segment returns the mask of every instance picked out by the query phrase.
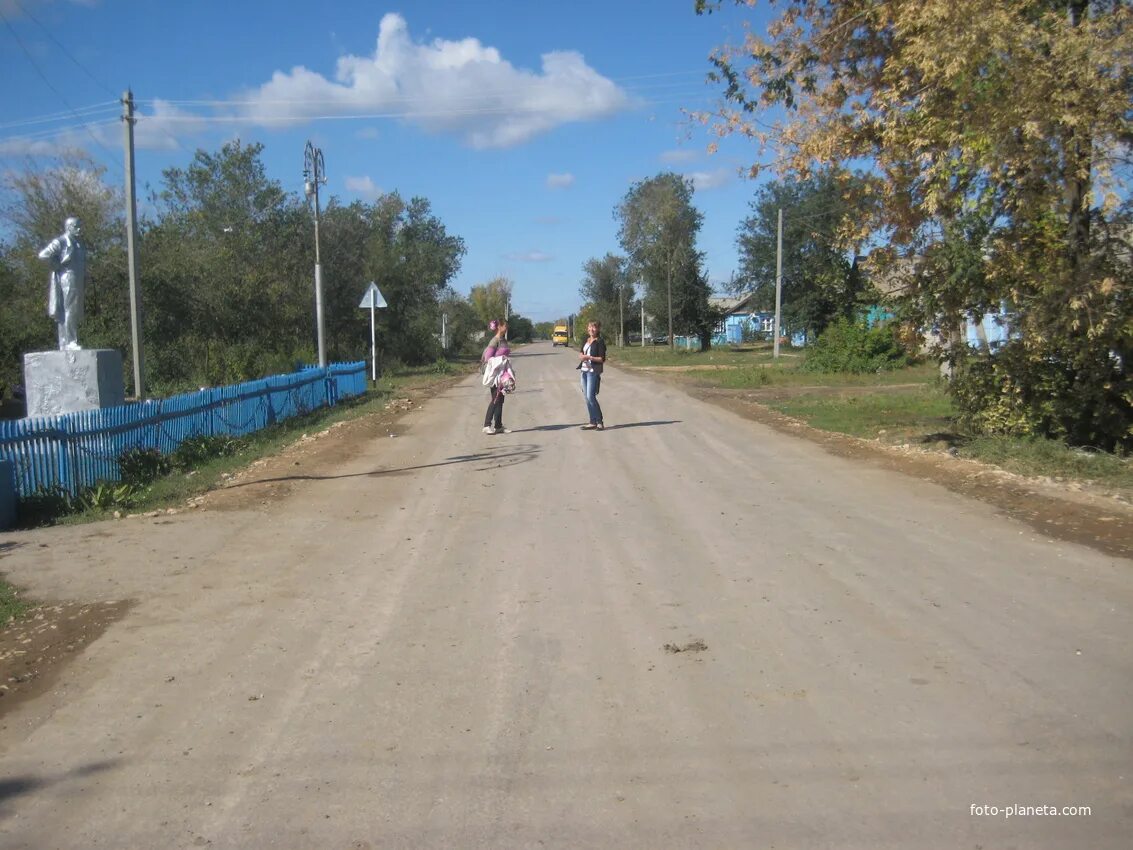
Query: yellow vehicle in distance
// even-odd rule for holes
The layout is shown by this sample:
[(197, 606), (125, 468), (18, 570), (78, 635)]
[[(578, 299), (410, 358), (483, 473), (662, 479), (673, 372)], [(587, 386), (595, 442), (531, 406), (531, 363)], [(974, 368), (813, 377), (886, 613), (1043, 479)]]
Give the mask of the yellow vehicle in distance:
[(558, 345), (569, 346), (568, 326), (564, 324), (560, 324), (555, 326), (551, 335), (553, 347)]

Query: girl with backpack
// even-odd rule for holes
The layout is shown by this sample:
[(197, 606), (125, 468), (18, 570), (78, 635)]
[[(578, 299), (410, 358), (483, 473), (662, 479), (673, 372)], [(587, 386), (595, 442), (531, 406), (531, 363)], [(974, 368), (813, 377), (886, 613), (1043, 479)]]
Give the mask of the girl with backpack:
[(489, 388), (490, 402), (485, 414), (483, 432), (489, 435), (511, 432), (502, 424), (502, 411), (506, 393), (514, 390), (514, 374), (511, 368), (509, 356), (510, 352), (506, 338), (508, 328), (507, 323), (494, 320), (489, 325), (489, 330), (496, 333), (482, 354), (484, 372), (483, 383)]

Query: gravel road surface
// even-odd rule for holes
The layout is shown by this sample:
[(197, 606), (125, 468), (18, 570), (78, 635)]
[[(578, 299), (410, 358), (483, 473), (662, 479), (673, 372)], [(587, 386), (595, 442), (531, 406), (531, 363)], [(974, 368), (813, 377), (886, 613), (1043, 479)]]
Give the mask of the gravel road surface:
[(324, 440), (356, 439), (328, 460), (306, 458), (230, 489), (241, 498), (167, 516), (0, 535), (0, 569), (39, 599), (133, 602), (132, 608), (60, 674), (51, 691), (6, 713), (0, 732), (0, 848), (870, 848), (1130, 848), (1133, 823), (1133, 563), (1056, 540), (937, 486), (835, 456), (647, 379), (610, 368), (600, 394), (608, 429), (589, 433), (572, 352), (539, 343), (516, 354), (519, 389), (505, 404), (509, 435), (487, 436), (480, 430), (488, 393), (471, 377), (403, 417), (391, 437), (333, 430)]

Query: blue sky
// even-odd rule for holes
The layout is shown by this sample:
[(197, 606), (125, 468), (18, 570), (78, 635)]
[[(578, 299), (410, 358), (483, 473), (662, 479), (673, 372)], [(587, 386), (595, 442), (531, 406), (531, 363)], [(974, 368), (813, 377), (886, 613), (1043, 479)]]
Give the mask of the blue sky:
[(360, 2), (153, 2), (149, 0), (0, 0), (0, 169), (22, 168), (29, 154), (47, 155), (60, 144), (81, 147), (108, 166), (107, 179), (122, 180), (122, 131), (117, 100), (129, 86), (139, 106), (136, 161), (139, 185), (157, 187), (163, 168), (187, 165), (197, 147), (212, 151), (231, 138), (263, 143), (267, 173), (290, 191), (301, 191), (304, 143), (309, 139), (324, 150), (329, 193), (347, 202), (385, 190), (427, 197), (449, 231), (465, 238), (468, 250), (454, 287), (461, 292), (501, 274), (514, 280), (513, 309), (537, 320), (550, 320), (577, 310), (581, 267), (588, 258), (619, 251), (613, 209), (633, 182), (669, 169), (693, 178), (704, 225), (699, 242), (711, 280), (724, 281), (737, 266), (735, 231), (757, 186), (737, 173), (757, 156), (753, 144), (728, 138), (709, 156), (710, 135), (681, 111), (711, 108), (720, 90), (705, 82), (711, 48), (742, 39), (745, 19), (761, 31), (761, 19), (745, 8), (698, 18), (691, 0), (573, 0), (569, 2), (421, 0), (400, 6)]

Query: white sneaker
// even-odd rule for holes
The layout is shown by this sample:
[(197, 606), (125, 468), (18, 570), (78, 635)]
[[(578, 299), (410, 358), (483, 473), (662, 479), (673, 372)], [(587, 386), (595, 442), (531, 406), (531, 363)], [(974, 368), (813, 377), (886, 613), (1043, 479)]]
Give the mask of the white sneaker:
[(501, 434), (508, 434), (512, 433), (511, 429), (504, 427), (505, 428), (495, 429), (497, 434), (503, 433)]
[(485, 426), (483, 429), (483, 433), (487, 435), (493, 435), (497, 432), (493, 427), (489, 426)]

